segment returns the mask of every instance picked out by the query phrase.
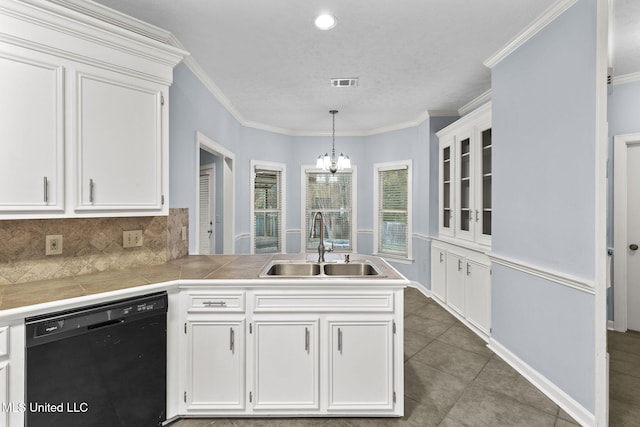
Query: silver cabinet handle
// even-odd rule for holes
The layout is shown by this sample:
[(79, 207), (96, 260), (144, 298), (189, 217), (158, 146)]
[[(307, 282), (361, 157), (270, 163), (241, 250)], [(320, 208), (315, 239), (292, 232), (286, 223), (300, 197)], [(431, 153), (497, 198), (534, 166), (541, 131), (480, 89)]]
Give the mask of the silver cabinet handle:
[(458, 261), (458, 271), (461, 271), (462, 269), (462, 261), (460, 258)]
[(466, 265), (466, 273), (468, 277), (470, 274), (470, 265), (468, 262)]
[(341, 328), (338, 328), (338, 350), (341, 354), (342, 352), (342, 333)]
[(478, 222), (479, 220), (479, 210), (476, 209), (475, 212), (475, 221)]
[(48, 181), (47, 176), (44, 176), (44, 202), (45, 204), (48, 203)]
[(93, 179), (90, 179), (89, 182), (89, 199), (90, 203), (93, 203), (94, 201), (94, 183)]
[(444, 262), (443, 261), (443, 252), (440, 252), (440, 263)]
[(213, 306), (224, 307), (226, 306), (226, 301), (204, 301), (202, 304), (205, 306), (209, 307)]
[(235, 345), (234, 329), (232, 328), (230, 328), (230, 350), (233, 354)]
[(308, 328), (305, 328), (305, 351), (308, 352), (309, 352), (309, 332)]

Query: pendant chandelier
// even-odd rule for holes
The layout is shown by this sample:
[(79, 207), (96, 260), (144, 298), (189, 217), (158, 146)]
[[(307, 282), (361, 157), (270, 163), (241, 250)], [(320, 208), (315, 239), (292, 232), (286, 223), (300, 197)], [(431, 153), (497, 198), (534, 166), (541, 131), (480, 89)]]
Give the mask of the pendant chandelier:
[(340, 170), (352, 168), (349, 156), (345, 156), (342, 152), (339, 156), (336, 156), (335, 145), (335, 116), (338, 112), (338, 110), (330, 110), (329, 112), (333, 117), (332, 145), (331, 156), (327, 152), (323, 155), (318, 156), (316, 163), (316, 168), (329, 171), (333, 174)]

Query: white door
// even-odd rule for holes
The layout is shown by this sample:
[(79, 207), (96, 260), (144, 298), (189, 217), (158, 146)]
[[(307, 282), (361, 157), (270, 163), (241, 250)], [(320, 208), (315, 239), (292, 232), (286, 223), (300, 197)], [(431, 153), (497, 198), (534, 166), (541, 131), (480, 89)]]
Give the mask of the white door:
[(640, 331), (640, 251), (638, 248), (640, 245), (640, 143), (629, 144), (627, 150), (627, 248), (626, 252), (627, 260), (627, 324), (628, 328), (636, 331)]
[(188, 365), (188, 388), (185, 398), (186, 407), (188, 412), (196, 413), (201, 412), (210, 413), (215, 410), (230, 409), (244, 410), (245, 357), (244, 352), (244, 320), (239, 320), (188, 321), (189, 350)]
[(319, 366), (317, 340), (318, 320), (313, 320), (276, 321), (260, 320), (255, 321), (254, 359), (255, 361), (254, 410), (299, 409), (319, 409), (318, 393), (319, 385)]
[(393, 377), (393, 321), (385, 319), (366, 321), (329, 321), (329, 331), (331, 335), (329, 367), (329, 395), (328, 410), (384, 410), (393, 409), (394, 404), (393, 395), (394, 390)]
[(215, 253), (214, 219), (214, 215), (215, 171), (214, 165), (209, 166), (201, 169), (199, 187), (200, 191), (199, 216), (199, 254), (210, 254)]

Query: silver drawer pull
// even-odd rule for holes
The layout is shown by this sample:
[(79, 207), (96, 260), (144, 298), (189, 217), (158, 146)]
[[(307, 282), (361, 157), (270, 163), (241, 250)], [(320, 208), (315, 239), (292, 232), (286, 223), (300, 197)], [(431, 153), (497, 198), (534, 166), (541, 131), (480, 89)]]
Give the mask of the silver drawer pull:
[(226, 305), (226, 301), (204, 301), (202, 304), (205, 306), (210, 307), (214, 306), (221, 307), (225, 307)]
[(338, 328), (338, 350), (341, 354), (342, 352), (342, 333), (341, 328)]
[(45, 204), (48, 203), (48, 192), (49, 194), (48, 187), (48, 180), (46, 176), (44, 176), (44, 202)]
[(308, 352), (309, 352), (309, 332), (308, 328), (305, 328), (305, 351)]
[(92, 203), (94, 202), (94, 183), (93, 179), (90, 179), (89, 182), (89, 202)]

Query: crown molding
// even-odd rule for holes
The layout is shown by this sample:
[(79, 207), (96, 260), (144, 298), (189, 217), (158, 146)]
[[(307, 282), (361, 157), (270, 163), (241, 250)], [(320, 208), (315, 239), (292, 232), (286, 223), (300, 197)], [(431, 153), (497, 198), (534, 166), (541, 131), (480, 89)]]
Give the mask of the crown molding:
[(490, 101), (492, 96), (492, 90), (488, 88), (488, 90), (478, 96), (463, 106), (458, 110), (458, 115), (463, 116), (471, 112), (476, 109), (480, 106)]
[(482, 63), (487, 67), (491, 69), (529, 40), (566, 11), (578, 1), (576, 0), (558, 0), (537, 18), (503, 47)]
[(613, 82), (612, 80), (613, 85), (617, 85), (629, 83), (638, 82), (640, 81), (640, 72), (633, 72), (635, 73), (631, 73), (613, 77)]
[(428, 110), (429, 117), (458, 117), (459, 115), (459, 111), (455, 110)]

